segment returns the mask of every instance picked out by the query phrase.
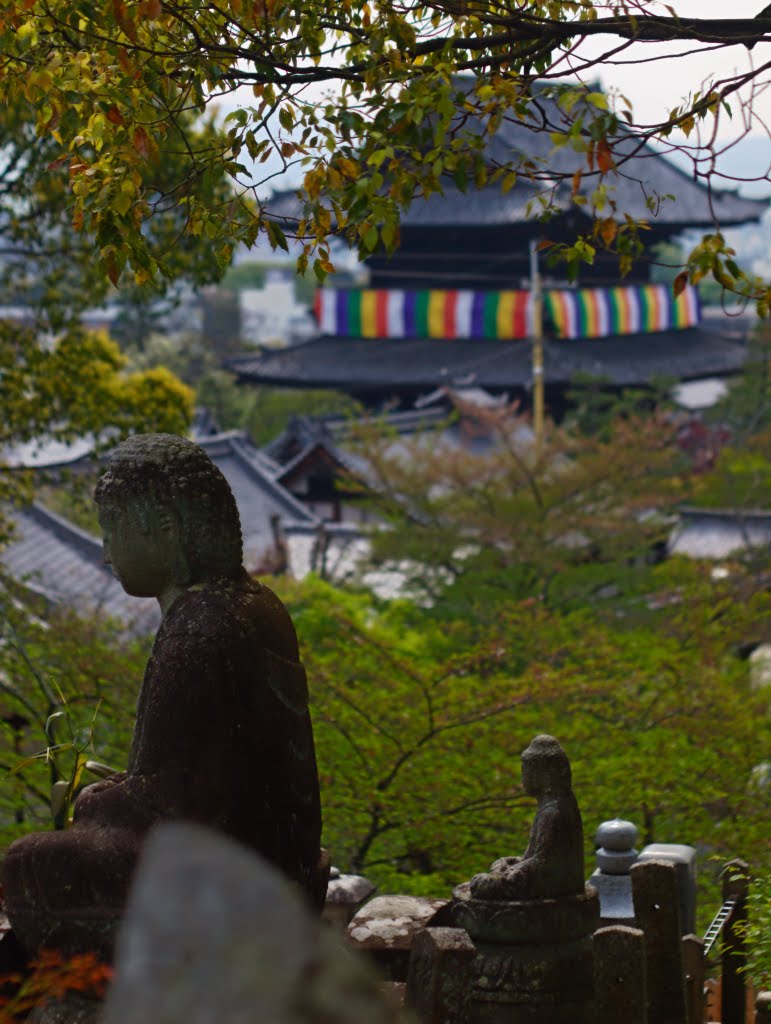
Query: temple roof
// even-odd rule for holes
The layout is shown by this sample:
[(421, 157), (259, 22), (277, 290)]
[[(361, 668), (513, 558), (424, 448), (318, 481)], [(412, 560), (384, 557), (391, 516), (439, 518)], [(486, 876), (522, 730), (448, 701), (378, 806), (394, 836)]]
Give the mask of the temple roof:
[[(123, 622), (129, 632), (142, 633), (154, 629), (160, 618), (157, 603), (128, 596), (109, 569), (103, 565), (102, 541), (38, 503), (13, 513), (15, 538), (0, 554), (1, 566), (15, 579), (54, 603), (69, 603), (83, 610), (98, 609)], [(240, 432), (229, 432), (197, 440), (228, 479), (239, 509), (244, 543), (244, 563), (248, 569), (258, 564), (272, 544), (271, 516), (279, 516), (285, 528), (314, 531), (320, 520), (274, 478), (281, 468), (268, 456), (255, 449)], [(49, 472), (56, 471), (57, 464), (49, 460), (45, 466)], [(69, 468), (73, 461), (66, 457), (60, 465)]]
[[(571, 202), (572, 174), (583, 171), (578, 192), (588, 199), (600, 183), (599, 172), (589, 172), (586, 156), (567, 145), (554, 149), (551, 133), (568, 124), (555, 99), (538, 98), (545, 122), (531, 117), (523, 122), (513, 115), (504, 118), (496, 132), (486, 137), (484, 152), (489, 167), (507, 164), (516, 153), (534, 162), (536, 173), (554, 172), (553, 183), (529, 180), (526, 172), (521, 172), (514, 187), (504, 193), (499, 182), (480, 188), (471, 187), (463, 193), (448, 176), (442, 194), (434, 194), (426, 200), (415, 200), (401, 219), (402, 230), (448, 227), (515, 226), (534, 219), (539, 210), (528, 213), (528, 205), (539, 192), (551, 201), (555, 209), (584, 216), (583, 210)], [(613, 152), (618, 164), (618, 173), (609, 172), (603, 179), (611, 197), (621, 213), (662, 228), (670, 235), (686, 227), (733, 226), (759, 220), (768, 208), (768, 200), (746, 199), (731, 190), (711, 190), (665, 157), (661, 152), (622, 129), (620, 136), (613, 140)], [(296, 191), (277, 192), (267, 205), (270, 215), (296, 221), (301, 215)], [(477, 134), (485, 131), (482, 119), (466, 119), (465, 130)]]
[[(531, 386), (531, 347), (526, 341), (413, 339), (409, 340), (384, 340), (326, 337), (282, 350), (237, 357), (229, 361), (229, 368), (245, 383), (292, 387), (331, 388), (359, 394), (432, 389), (443, 385), (480, 387), (492, 390), (527, 389)], [(682, 381), (739, 371), (746, 357), (746, 321), (707, 322), (697, 327), (642, 335), (546, 342), (543, 350), (546, 385), (567, 385), (578, 372), (606, 378), (617, 387), (647, 384), (655, 376), (670, 376)]]

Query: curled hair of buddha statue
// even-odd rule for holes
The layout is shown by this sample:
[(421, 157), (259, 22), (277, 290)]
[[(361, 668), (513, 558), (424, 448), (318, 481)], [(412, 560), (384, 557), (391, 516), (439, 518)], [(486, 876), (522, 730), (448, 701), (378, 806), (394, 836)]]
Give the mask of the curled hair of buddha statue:
[(224, 476), (201, 447), (180, 436), (168, 434), (138, 434), (129, 438), (114, 450), (107, 470), (95, 488), (95, 500), (99, 505), (131, 514), (155, 514), (166, 532), (178, 531), (192, 582), (218, 576), (235, 577), (242, 571), (242, 539), (239, 515), (233, 494)]
[(521, 755), (523, 762), (527, 761), (538, 771), (540, 776), (548, 778), (550, 784), (548, 788), (559, 790), (570, 790), (572, 779), (570, 763), (566, 753), (560, 744), (554, 737), (547, 735), (540, 735), (535, 737)]

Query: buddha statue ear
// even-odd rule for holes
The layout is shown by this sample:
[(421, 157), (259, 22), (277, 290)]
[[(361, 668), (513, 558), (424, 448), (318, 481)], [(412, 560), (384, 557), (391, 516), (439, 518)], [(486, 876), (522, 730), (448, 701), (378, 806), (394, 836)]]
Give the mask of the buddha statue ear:
[(187, 552), (185, 540), (191, 540), (187, 535), (184, 521), (177, 508), (172, 505), (158, 505), (154, 510), (161, 533), (168, 543), (173, 552), (173, 573), (175, 581), (180, 584), (187, 584), (193, 581), (193, 572)]

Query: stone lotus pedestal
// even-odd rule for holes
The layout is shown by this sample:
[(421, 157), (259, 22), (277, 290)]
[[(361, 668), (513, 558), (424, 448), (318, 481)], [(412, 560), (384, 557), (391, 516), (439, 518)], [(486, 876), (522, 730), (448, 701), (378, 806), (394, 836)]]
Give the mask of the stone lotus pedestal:
[(583, 894), (553, 899), (510, 901), (476, 899), (471, 894), (469, 884), (465, 883), (455, 888), (452, 916), (454, 926), (465, 929), (476, 946), (475, 977), (470, 1016), (471, 1024), (594, 1024), (594, 995), (592, 935), (599, 923), (599, 901), (596, 891), (588, 884)]

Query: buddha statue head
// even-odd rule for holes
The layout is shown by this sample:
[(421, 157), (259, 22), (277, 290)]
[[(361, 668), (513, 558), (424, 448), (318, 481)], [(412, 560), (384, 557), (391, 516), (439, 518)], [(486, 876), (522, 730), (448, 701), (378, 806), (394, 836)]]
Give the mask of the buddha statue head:
[(547, 735), (538, 735), (521, 754), (522, 766), (522, 780), (525, 790), (529, 795), (536, 796), (551, 794), (561, 794), (570, 792), (572, 783), (570, 762), (563, 748), (555, 738)]
[(220, 577), (236, 578), (242, 571), (242, 540), (237, 506), (226, 479), (201, 447), (179, 436), (166, 434), (134, 435), (115, 449), (107, 471), (98, 482), (95, 493), (105, 545), (105, 557), (126, 591), (135, 596), (159, 597), (163, 608), (169, 597), (196, 583)]

